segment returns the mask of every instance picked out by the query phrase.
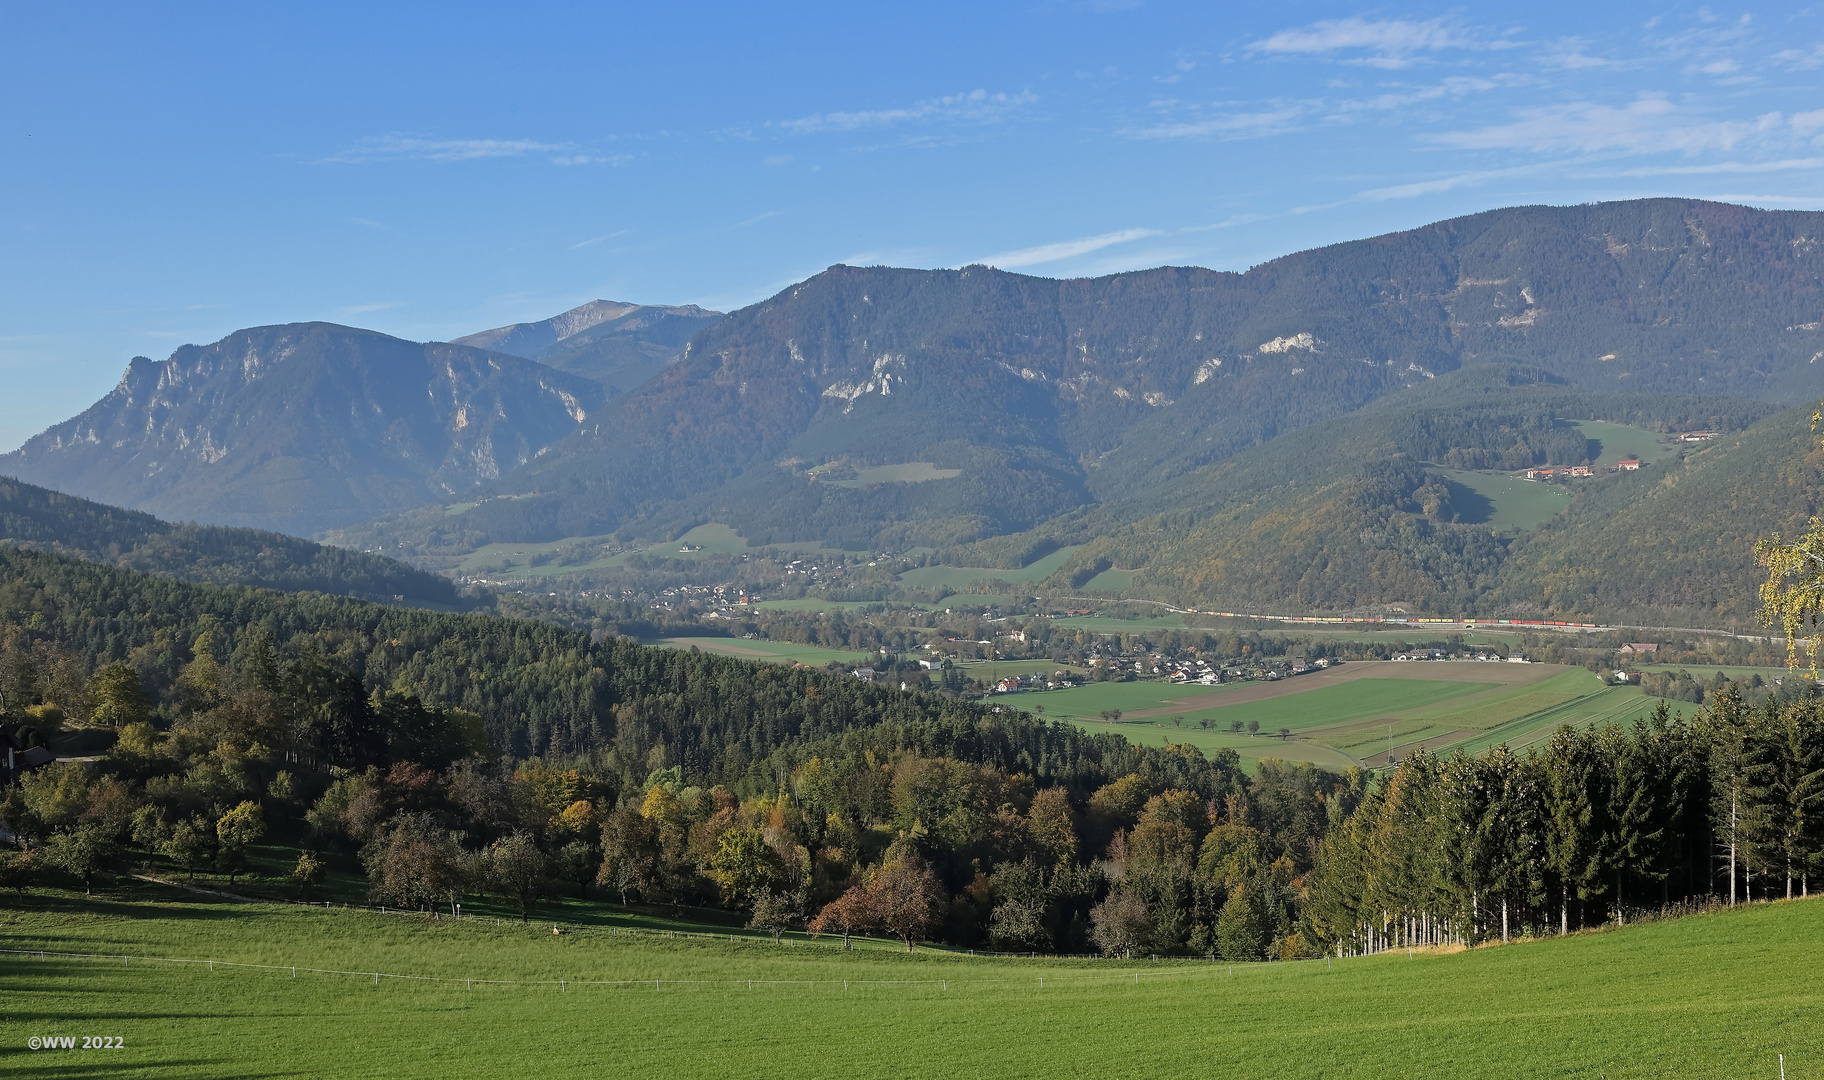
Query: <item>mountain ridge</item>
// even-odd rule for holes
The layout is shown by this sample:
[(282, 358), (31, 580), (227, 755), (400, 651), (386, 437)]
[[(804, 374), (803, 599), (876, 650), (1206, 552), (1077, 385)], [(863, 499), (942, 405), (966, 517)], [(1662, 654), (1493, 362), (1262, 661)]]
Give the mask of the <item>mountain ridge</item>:
[[(979, 267), (952, 270), (834, 267), (702, 330), (679, 359), (523, 471), (484, 486), (463, 512), (426, 511), (362, 527), (412, 551), (458, 551), (489, 543), (617, 533), (654, 538), (709, 519), (785, 541), (821, 540), (851, 546), (943, 546), (1025, 529), (1054, 516), (1156, 487), (1286, 431), (1336, 418), (1472, 363), (1528, 363), (1593, 391), (1731, 394), (1785, 403), (1824, 395), (1824, 372), (1808, 361), (1823, 350), (1824, 213), (1759, 210), (1694, 200), (1660, 199), (1576, 206), (1502, 209), (1282, 257), (1241, 274), (1175, 266), (1071, 281), (1035, 278)], [(829, 462), (874, 466), (915, 460), (962, 471), (954, 479), (856, 492), (818, 483), (810, 469)]]
[(210, 345), (180, 347), (164, 362), (136, 356), (115, 389), (80, 415), (51, 427), (0, 460), (0, 471), (37, 484), (176, 518), (310, 534), (461, 493), (523, 464), (593, 414), (603, 397), (598, 384), (527, 360), (446, 343), (417, 344), (370, 331), (322, 322), (242, 329)]

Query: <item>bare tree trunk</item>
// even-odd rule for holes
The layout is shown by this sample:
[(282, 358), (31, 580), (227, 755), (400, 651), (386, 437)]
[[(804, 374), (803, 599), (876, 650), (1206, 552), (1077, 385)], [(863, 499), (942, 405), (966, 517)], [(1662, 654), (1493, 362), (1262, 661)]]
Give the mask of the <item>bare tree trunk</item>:
[(1730, 818), (1729, 859), (1729, 906), (1734, 906), (1736, 902), (1736, 832), (1738, 805), (1738, 796), (1732, 793)]
[(1502, 939), (1504, 944), (1509, 942), (1509, 914), (1508, 897), (1503, 893), (1501, 904), (1502, 904)]

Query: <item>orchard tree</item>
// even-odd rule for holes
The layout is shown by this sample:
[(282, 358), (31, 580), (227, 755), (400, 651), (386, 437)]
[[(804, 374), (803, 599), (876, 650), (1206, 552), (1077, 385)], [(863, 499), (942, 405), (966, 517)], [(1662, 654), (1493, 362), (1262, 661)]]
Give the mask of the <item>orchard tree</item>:
[(867, 882), (867, 892), (883, 928), (901, 939), (909, 953), (913, 951), (917, 942), (928, 938), (940, 923), (945, 896), (935, 874), (909, 845), (900, 848), (897, 854), (875, 869)]
[(86, 823), (72, 830), (53, 834), (46, 847), (46, 856), (49, 863), (81, 879), (86, 895), (92, 895), (92, 886), (94, 877), (111, 866), (120, 853), (115, 831), (103, 825)]
[(816, 917), (811, 920), (808, 928), (813, 939), (831, 931), (842, 933), (844, 950), (852, 949), (851, 936), (874, 929), (879, 923), (880, 916), (875, 907), (872, 895), (863, 886), (853, 886), (824, 906)]
[(783, 933), (802, 920), (806, 896), (802, 891), (778, 892), (763, 886), (755, 896), (752, 916), (748, 924), (750, 928), (765, 930), (771, 933), (776, 944), (780, 943)]
[(529, 832), (517, 831), (490, 846), (488, 863), (489, 877), (494, 887), (515, 904), (522, 916), (522, 923), (529, 921), (529, 916), (548, 887), (548, 863)]
[(222, 815), (216, 824), (219, 860), (229, 873), (231, 885), (245, 866), (245, 851), (267, 831), (261, 809), (257, 803), (244, 801)]

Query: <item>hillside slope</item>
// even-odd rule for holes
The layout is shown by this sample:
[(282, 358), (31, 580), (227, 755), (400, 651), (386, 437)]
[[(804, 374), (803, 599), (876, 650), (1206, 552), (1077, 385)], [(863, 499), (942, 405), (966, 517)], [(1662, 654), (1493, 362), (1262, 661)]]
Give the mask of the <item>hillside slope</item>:
[[(1106, 567), (1134, 570), (1130, 594), (1207, 608), (1330, 613), (1401, 606), (1430, 613), (1552, 617), (1686, 625), (1751, 625), (1759, 576), (1751, 551), (1757, 538), (1776, 532), (1795, 536), (1824, 506), (1824, 453), (1810, 437), (1805, 408), (1777, 412), (1732, 435), (1679, 451), (1634, 473), (1603, 473), (1561, 486), (1563, 509), (1533, 529), (1492, 526), (1493, 505), (1445, 466), (1516, 439), (1576, 433), (1562, 417), (1610, 410), (1606, 418), (1688, 420), (1727, 404), (1726, 399), (1564, 393), (1548, 388), (1514, 401), (1535, 411), (1376, 407), (1319, 430), (1295, 433), (1186, 478), (1177, 489), (1047, 524), (1044, 528), (950, 552), (950, 562), (993, 566), (1067, 544), (1081, 544), (1042, 587), (1058, 594), (1073, 591)], [(1736, 420), (1766, 407), (1743, 401)]]
[(286, 591), (314, 591), (373, 600), (455, 605), (461, 601), (451, 581), (381, 556), (322, 545), (277, 533), (249, 529), (169, 523), (145, 513), (112, 507), (0, 477), (0, 544), (47, 551), (184, 581), (253, 586)]
[[(827, 540), (853, 546), (957, 543), (1024, 529), (1069, 511), (1151, 489), (1287, 431), (1324, 422), (1473, 362), (1521, 361), (1595, 391), (1729, 394), (1792, 402), (1824, 392), (1824, 371), (1807, 361), (1824, 349), (1824, 256), (1810, 238), (1824, 234), (1824, 214), (1766, 211), (1684, 200), (1661, 199), (1574, 207), (1505, 209), (1285, 257), (1240, 274), (1171, 267), (1089, 280), (1053, 281), (976, 267), (938, 271), (835, 267), (703, 330), (676, 362), (528, 468), (487, 486), (475, 508), (421, 512), (359, 535), (424, 551), (462, 551), (492, 540), (544, 540), (619, 531), (653, 538), (715, 519), (771, 540)], [(833, 487), (815, 470), (930, 462), (925, 481)]]
[(207, 346), (185, 345), (164, 362), (135, 357), (116, 389), (81, 415), (52, 427), (0, 459), (0, 474), (175, 519), (260, 527), (306, 535), (462, 493), (520, 467), (595, 412), (602, 394), (598, 384), (528, 361), (458, 345), (416, 343), (322, 322), (245, 329)]

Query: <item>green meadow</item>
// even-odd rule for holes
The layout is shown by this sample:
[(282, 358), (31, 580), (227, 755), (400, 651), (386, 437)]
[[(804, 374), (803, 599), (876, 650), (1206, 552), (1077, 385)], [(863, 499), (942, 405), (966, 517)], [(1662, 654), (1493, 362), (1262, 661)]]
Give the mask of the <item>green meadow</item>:
[(719, 637), (674, 637), (661, 640), (657, 644), (678, 648), (697, 648), (703, 651), (755, 660), (786, 663), (801, 663), (811, 666), (821, 666), (828, 663), (859, 664), (869, 660), (869, 653), (836, 650), (787, 642)]
[(1571, 501), (1572, 493), (1569, 489), (1555, 484), (1532, 481), (1511, 474), (1476, 472), (1460, 470), (1439, 470), (1451, 480), (1480, 494), (1492, 504), (1492, 510), (1484, 522), (1496, 530), (1530, 531), (1559, 513)]
[[(1470, 951), (1232, 966), (1193, 960), (986, 959), (922, 948), (913, 955), (877, 946), (844, 954), (829, 941), (776, 946), (769, 941), (633, 936), (579, 928), (554, 937), (549, 926), (214, 902), (166, 893), (134, 901), (37, 896), (0, 912), (0, 960), (0, 1075), (27, 1077), (209, 1078), (230, 1077), (573, 1077), (672, 1076), (688, 1078), (1047, 1077), (1771, 1077), (1824, 1075), (1824, 989), (1815, 977), (1824, 933), (1824, 900), (1804, 900)], [(28, 1050), (29, 1038), (118, 1037), (121, 1050)]]
[(1671, 456), (1676, 453), (1665, 434), (1629, 425), (1598, 421), (1584, 421), (1576, 425), (1587, 439), (1598, 440), (1601, 445), (1600, 453), (1593, 463), (1598, 468), (1610, 468), (1625, 457), (1636, 457), (1650, 464)]
[[(1064, 564), (1076, 548), (1066, 546), (1018, 569), (957, 567), (942, 565), (919, 567), (900, 574), (898, 580), (907, 587), (923, 589), (950, 588), (960, 594), (968, 592), (974, 583), (985, 580), (997, 580), (1016, 585), (1029, 585), (1047, 578)], [(948, 598), (946, 602), (962, 600), (960, 596)]]
[[(1116, 731), (1135, 741), (1185, 743), (1209, 752), (1224, 748), (1235, 750), (1249, 769), (1261, 756), (1306, 761), (1334, 770), (1361, 764), (1378, 767), (1422, 748), (1430, 752), (1479, 751), (1503, 742), (1522, 750), (1545, 739), (1560, 726), (1627, 725), (1652, 713), (1661, 699), (1645, 696), (1638, 687), (1612, 686), (1584, 669), (1541, 669), (1542, 678), (1518, 684), (1494, 681), (1512, 669), (1454, 663), (1401, 665), (1397, 677), (1374, 677), (1329, 684), (1295, 680), (1281, 696), (1224, 704), (1221, 696), (1258, 683), (1229, 683), (1217, 688), (1148, 681), (1100, 683), (1018, 699), (1025, 710), (1043, 704), (1046, 717), (1068, 720), (1090, 731)], [(1102, 712), (1119, 709), (1126, 715), (1116, 723), (1100, 720)], [(1250, 721), (1259, 724), (1258, 734), (1245, 732)], [(1673, 712), (1693, 707), (1671, 702)], [(1133, 714), (1164, 709), (1153, 717)], [(1230, 730), (1239, 721), (1244, 731)]]

